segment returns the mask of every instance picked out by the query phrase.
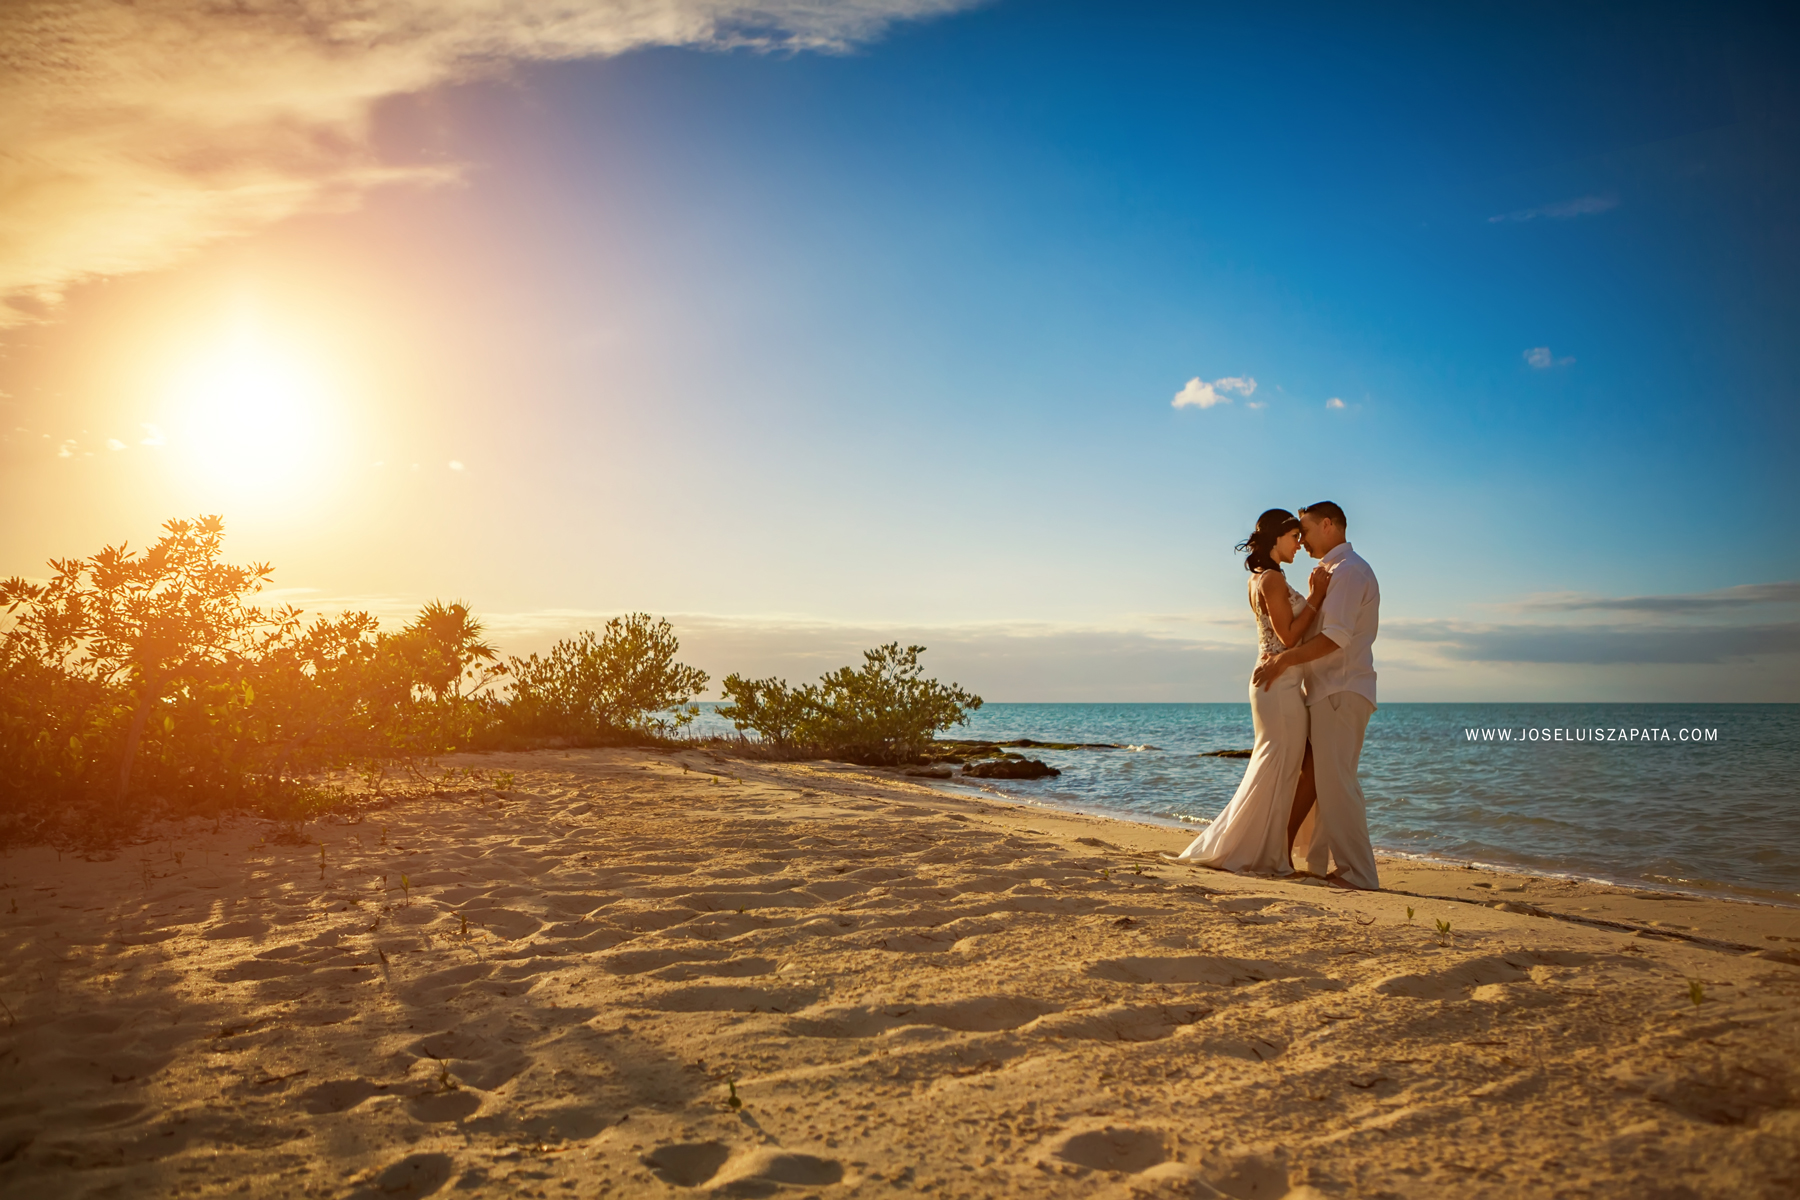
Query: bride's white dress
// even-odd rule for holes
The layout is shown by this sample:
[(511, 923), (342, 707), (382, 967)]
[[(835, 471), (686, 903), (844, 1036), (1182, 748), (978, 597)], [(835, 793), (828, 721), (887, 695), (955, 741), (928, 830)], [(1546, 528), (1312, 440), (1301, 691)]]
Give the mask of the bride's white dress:
[[(1301, 691), (1301, 671), (1291, 670), (1282, 673), (1267, 691), (1250, 684), (1249, 692), (1256, 742), (1245, 773), (1231, 801), (1221, 814), (1178, 856), (1178, 860), (1231, 871), (1283, 875), (1292, 873), (1287, 846), (1287, 830), (1309, 734), (1309, 716)], [(1260, 572), (1251, 579), (1250, 597), (1258, 628), (1261, 654), (1276, 654), (1284, 649), (1274, 630), (1260, 591)], [(1289, 586), (1290, 603), (1296, 611), (1306, 598)]]

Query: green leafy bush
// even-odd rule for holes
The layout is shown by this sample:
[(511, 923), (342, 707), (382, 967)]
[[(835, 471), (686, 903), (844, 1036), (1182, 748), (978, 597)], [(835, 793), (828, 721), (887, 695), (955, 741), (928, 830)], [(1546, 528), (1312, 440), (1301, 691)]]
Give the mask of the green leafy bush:
[(0, 807), (12, 825), (54, 822), (84, 810), (91, 824), (124, 824), (142, 812), (130, 803), (143, 796), (180, 809), (291, 798), (299, 772), (430, 755), (468, 745), (492, 718), (480, 695), (502, 671), (466, 605), (433, 603), (396, 634), (383, 634), (365, 612), (307, 621), (296, 608), (265, 609), (246, 603), (272, 576), (267, 563), (238, 568), (221, 562), (223, 521), (209, 516), (166, 523), (162, 538), (142, 553), (112, 546), (89, 558), (52, 561), (52, 579), (36, 584), (15, 578), (0, 583), (6, 625), (0, 631)]
[(690, 701), (707, 687), (708, 674), (675, 661), (680, 645), (669, 622), (641, 612), (608, 621), (603, 636), (589, 630), (558, 643), (545, 657), (511, 658), (507, 664), (513, 683), (504, 705), (503, 727), (519, 735), (602, 741), (624, 732), (664, 734), (690, 723), (699, 710)]
[(938, 732), (963, 723), (983, 700), (959, 687), (924, 678), (919, 658), (925, 646), (900, 647), (897, 641), (865, 652), (861, 668), (847, 666), (822, 677), (818, 683), (795, 688), (780, 679), (746, 680), (734, 673), (721, 684), (729, 703), (718, 710), (740, 730), (751, 729), (776, 749), (797, 753), (820, 753), (877, 763), (913, 761)]

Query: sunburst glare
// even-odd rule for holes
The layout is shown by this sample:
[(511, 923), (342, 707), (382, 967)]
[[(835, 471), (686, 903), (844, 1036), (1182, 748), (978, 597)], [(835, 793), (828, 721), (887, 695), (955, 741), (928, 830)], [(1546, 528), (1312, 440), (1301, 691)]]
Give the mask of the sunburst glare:
[(180, 444), (195, 466), (198, 478), (245, 496), (293, 493), (317, 482), (327, 465), (325, 451), (331, 412), (327, 389), (316, 366), (292, 348), (278, 343), (252, 321), (244, 320), (213, 345), (196, 354), (175, 377), (173, 401), (179, 417)]

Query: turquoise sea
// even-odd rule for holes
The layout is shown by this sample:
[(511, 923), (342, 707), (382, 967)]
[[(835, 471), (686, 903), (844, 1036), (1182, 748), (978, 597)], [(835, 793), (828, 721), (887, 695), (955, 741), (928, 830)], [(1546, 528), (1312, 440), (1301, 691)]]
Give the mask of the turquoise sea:
[[(1372, 838), (1380, 851), (1647, 886), (1800, 904), (1800, 705), (1548, 704), (1391, 704), (1382, 704), (1369, 726), (1361, 768)], [(1249, 704), (990, 704), (946, 736), (1121, 744), (1118, 750), (1028, 751), (1064, 773), (1038, 782), (981, 781), (981, 790), (1011, 800), (1197, 829), (1226, 805), (1245, 769), (1246, 760), (1201, 757), (1206, 750), (1250, 747), (1253, 739)], [(695, 732), (733, 732), (708, 711)]]

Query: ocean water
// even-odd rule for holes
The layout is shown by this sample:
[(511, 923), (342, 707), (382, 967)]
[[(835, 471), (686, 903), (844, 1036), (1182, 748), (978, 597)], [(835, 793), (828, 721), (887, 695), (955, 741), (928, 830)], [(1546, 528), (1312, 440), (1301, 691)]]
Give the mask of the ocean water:
[[(1800, 705), (1544, 704), (1391, 704), (1381, 704), (1367, 731), (1361, 773), (1373, 842), (1380, 851), (1645, 886), (1800, 904)], [(1250, 748), (1253, 736), (1249, 704), (1015, 704), (993, 703), (946, 736), (1121, 744), (1118, 750), (1028, 751), (1064, 773), (1042, 781), (980, 781), (980, 790), (1014, 801), (1198, 829), (1228, 804), (1248, 760), (1200, 757), (1204, 750)], [(729, 725), (708, 712), (696, 732), (731, 732)]]

